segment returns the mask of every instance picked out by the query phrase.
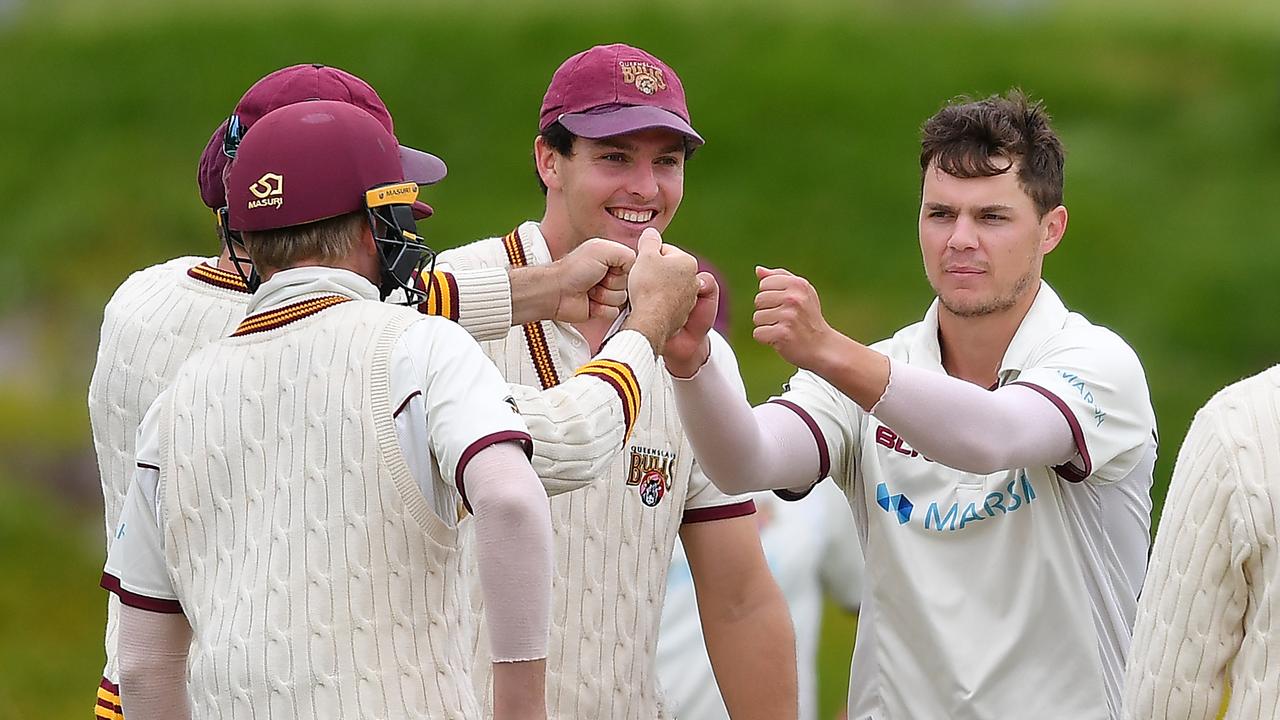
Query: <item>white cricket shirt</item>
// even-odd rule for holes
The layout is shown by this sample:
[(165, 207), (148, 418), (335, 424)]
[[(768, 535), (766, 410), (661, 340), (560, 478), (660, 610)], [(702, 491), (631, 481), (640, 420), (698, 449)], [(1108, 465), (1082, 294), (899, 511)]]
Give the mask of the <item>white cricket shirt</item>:
[[(1149, 542), (1150, 488), (1155, 457), (1155, 422), (1143, 370), (1133, 350), (1117, 335), (1068, 310), (1044, 282), (1007, 350), (999, 370), (999, 384), (1020, 383), (1038, 390), (1064, 413), (1075, 439), (1078, 455), (1065, 466), (1021, 468), (983, 476), (940, 466), (914, 450), (886, 426), (816, 375), (800, 370), (777, 401), (797, 411), (815, 434), (823, 467), (847, 495), (861, 532), (866, 563), (866, 585), (850, 679), (849, 720), (1032, 718), (1039, 720), (1102, 720), (1119, 717), (1121, 683)], [(896, 360), (942, 373), (936, 299), (923, 320), (872, 347)]]

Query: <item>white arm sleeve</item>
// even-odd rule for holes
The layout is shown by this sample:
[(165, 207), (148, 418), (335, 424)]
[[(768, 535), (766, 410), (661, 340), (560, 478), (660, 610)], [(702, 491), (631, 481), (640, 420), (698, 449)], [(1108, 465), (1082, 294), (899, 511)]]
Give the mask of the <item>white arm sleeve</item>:
[(691, 379), (673, 378), (677, 409), (699, 465), (710, 480), (723, 492), (731, 494), (774, 489), (807, 488), (819, 479), (820, 459), (812, 432), (798, 414), (780, 405), (766, 404), (752, 408), (740, 391), (736, 390), (722, 365), (714, 343), (709, 359)]
[(891, 359), (889, 385), (871, 412), (926, 457), (949, 467), (976, 474), (986, 474), (1018, 467), (1057, 466), (1068, 462), (1076, 452), (1073, 433), (1061, 411), (1040, 393), (1028, 387), (1012, 385), (989, 391), (971, 383)]
[(118, 640), (119, 681), (122, 707), (129, 720), (184, 720), (191, 717), (186, 688), (186, 667), (192, 633), (186, 617), (181, 614), (156, 613), (122, 604), (120, 611), (120, 628)]
[(466, 485), (475, 520), (477, 566), (490, 638), (491, 656), (495, 662), (512, 662), (546, 658), (549, 633), (552, 561), (552, 544), (549, 506), (545, 495), (523, 451), (513, 442), (501, 442), (484, 448), (472, 458), (466, 469)]
[(638, 331), (628, 330), (615, 334), (594, 358), (576, 371), (575, 375), (549, 389), (511, 384), (512, 397), (533, 438), (533, 467), (550, 497), (580, 488), (606, 475), (608, 467), (622, 450), (639, 413), (643, 391), (652, 385), (656, 362), (649, 341)]

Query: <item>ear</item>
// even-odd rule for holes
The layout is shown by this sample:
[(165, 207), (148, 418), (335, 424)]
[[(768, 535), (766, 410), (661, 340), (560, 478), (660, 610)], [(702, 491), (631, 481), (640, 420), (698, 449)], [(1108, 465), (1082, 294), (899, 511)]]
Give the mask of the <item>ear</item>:
[(558, 171), (560, 162), (563, 158), (559, 153), (547, 144), (542, 136), (538, 135), (535, 139), (534, 146), (534, 156), (536, 169), (543, 182), (549, 189), (560, 190), (562, 185)]
[(1059, 205), (1046, 213), (1041, 222), (1042, 230), (1041, 249), (1043, 254), (1047, 254), (1057, 247), (1065, 232), (1068, 222), (1068, 212), (1064, 205)]

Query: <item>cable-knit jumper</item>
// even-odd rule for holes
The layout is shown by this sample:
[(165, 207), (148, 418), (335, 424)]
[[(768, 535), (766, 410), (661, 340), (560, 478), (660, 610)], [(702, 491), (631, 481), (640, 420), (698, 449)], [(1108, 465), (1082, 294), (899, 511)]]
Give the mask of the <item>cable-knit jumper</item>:
[(1151, 718), (1216, 718), (1229, 684), (1230, 698), (1225, 720), (1280, 718), (1280, 550), (1277, 546), (1277, 528), (1280, 523), (1280, 365), (1223, 389), (1198, 412), (1178, 456), (1141, 597), (1126, 678), (1124, 717), (1145, 720)]

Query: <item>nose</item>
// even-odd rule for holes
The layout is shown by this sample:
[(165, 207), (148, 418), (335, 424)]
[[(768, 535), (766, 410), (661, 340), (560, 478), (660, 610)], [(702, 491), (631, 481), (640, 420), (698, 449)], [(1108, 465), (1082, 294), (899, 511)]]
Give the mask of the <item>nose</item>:
[(957, 218), (952, 228), (952, 232), (947, 243), (948, 247), (954, 250), (968, 250), (978, 247), (978, 230), (975, 222), (964, 214)]
[(658, 193), (658, 180), (651, 163), (636, 163), (632, 171), (628, 176), (626, 187), (627, 192), (638, 199), (647, 201), (653, 199)]

